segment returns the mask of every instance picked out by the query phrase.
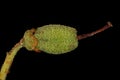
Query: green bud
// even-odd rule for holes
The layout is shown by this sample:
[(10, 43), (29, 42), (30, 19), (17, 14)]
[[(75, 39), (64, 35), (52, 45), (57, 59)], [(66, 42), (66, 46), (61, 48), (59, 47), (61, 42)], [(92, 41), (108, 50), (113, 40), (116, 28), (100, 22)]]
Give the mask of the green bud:
[(49, 24), (51, 25), (47, 25), (37, 28), (34, 35), (37, 39), (38, 41), (38, 46), (37, 44), (36, 48), (47, 53), (54, 54), (61, 54), (69, 52), (75, 49), (76, 47), (77, 49), (78, 43), (77, 34), (75, 33), (77, 33), (76, 29), (75, 29), (71, 27), (62, 25), (54, 24)]

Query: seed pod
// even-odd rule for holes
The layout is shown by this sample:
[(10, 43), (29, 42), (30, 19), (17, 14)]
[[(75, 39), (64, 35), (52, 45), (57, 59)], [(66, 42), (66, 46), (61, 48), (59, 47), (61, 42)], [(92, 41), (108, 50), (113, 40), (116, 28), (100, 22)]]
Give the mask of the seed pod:
[(77, 33), (76, 35), (77, 31), (77, 30), (71, 27), (62, 25), (54, 24), (55, 25), (49, 24), (51, 25), (47, 25), (37, 28), (34, 35), (37, 39), (38, 41), (38, 46), (37, 44), (36, 48), (47, 53), (54, 54), (61, 54), (69, 52), (75, 49), (76, 47), (77, 49), (78, 44)]

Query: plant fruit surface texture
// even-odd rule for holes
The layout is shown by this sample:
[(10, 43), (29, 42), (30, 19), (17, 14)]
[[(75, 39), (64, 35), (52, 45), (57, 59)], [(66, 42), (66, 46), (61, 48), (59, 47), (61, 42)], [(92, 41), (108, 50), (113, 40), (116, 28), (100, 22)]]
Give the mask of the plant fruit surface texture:
[(76, 29), (71, 27), (62, 25), (54, 24), (49, 24), (51, 25), (47, 25), (37, 28), (34, 34), (34, 36), (38, 39), (38, 43), (37, 47), (38, 49), (47, 53), (54, 54), (61, 54), (69, 52), (73, 50), (78, 47), (77, 31)]

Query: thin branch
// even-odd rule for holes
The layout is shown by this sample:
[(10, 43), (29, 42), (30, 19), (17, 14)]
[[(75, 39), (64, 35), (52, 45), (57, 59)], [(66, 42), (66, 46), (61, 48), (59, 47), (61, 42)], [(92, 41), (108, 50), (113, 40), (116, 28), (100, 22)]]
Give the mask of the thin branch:
[(85, 38), (90, 37), (101, 32), (102, 32), (107, 29), (113, 26), (111, 22), (107, 22), (107, 24), (103, 27), (97, 30), (90, 33), (79, 35), (77, 36), (78, 40), (84, 39)]
[(12, 64), (14, 58), (17, 53), (23, 46), (22, 47), (23, 41), (23, 39), (21, 39), (20, 42), (18, 42), (8, 53), (7, 51), (6, 57), (1, 69), (0, 74), (0, 80), (5, 80), (9, 71), (10, 68)]

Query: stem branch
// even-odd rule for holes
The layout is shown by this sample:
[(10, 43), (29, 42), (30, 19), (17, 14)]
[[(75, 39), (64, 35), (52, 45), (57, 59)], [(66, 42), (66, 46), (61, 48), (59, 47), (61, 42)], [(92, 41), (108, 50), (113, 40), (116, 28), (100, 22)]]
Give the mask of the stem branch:
[(20, 42), (19, 42), (8, 52), (7, 52), (5, 60), (1, 68), (0, 75), (0, 80), (5, 80), (9, 71), (10, 68), (12, 64), (14, 58), (17, 53), (23, 46), (22, 47), (23, 41), (23, 39), (21, 39)]
[(85, 38), (90, 37), (105, 30), (111, 27), (112, 27), (112, 23), (111, 22), (107, 22), (107, 24), (101, 28), (97, 30), (90, 33), (79, 35), (77, 36), (78, 40), (84, 39)]

